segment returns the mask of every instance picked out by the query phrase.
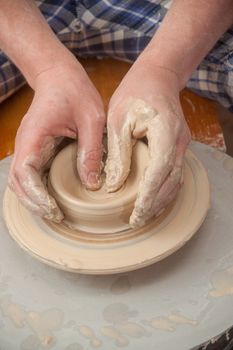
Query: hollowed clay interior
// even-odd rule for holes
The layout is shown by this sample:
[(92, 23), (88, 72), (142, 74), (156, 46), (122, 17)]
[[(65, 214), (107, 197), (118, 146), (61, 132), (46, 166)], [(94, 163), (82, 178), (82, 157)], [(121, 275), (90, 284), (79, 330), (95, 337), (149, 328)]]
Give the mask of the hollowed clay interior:
[(126, 181), (120, 189), (113, 193), (107, 193), (103, 174), (103, 185), (99, 190), (95, 191), (88, 190), (82, 185), (76, 169), (76, 157), (77, 151), (75, 143), (71, 144), (66, 147), (57, 155), (52, 164), (49, 176), (49, 191), (56, 200), (58, 204), (65, 216), (64, 224), (72, 228), (93, 233), (109, 233), (120, 232), (129, 229), (129, 218), (133, 210), (134, 204), (137, 194), (139, 182), (149, 161), (148, 150), (147, 146), (139, 140), (134, 147), (132, 156), (131, 171)]

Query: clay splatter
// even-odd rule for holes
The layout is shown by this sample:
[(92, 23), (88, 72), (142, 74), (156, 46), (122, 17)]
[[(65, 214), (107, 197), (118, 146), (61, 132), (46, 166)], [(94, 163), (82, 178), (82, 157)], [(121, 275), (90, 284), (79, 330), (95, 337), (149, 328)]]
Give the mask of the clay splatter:
[(0, 299), (0, 309), (3, 315), (11, 320), (16, 328), (20, 328), (24, 327), (27, 315), (27, 314), (22, 306), (11, 301), (11, 297), (8, 295), (6, 295)]
[(144, 327), (137, 323), (133, 322), (125, 322), (127, 323), (119, 324), (117, 327), (118, 330), (124, 334), (130, 337), (135, 338), (140, 338), (144, 336), (148, 336), (149, 334), (149, 333)]
[(185, 316), (178, 312), (172, 312), (172, 313), (165, 317), (160, 317), (152, 318), (150, 321), (144, 320), (143, 323), (155, 329), (172, 332), (175, 331), (177, 326), (182, 325), (186, 325), (195, 326), (199, 323), (197, 322), (199, 321), (191, 319)]
[(115, 345), (119, 347), (126, 347), (129, 343), (129, 338), (136, 338), (136, 339), (149, 336), (151, 334), (144, 326), (139, 323), (131, 321), (130, 318), (137, 316), (138, 312), (135, 310), (131, 310), (127, 305), (119, 303), (115, 303), (107, 306), (104, 310), (103, 315), (105, 321), (113, 324), (109, 326), (102, 327), (101, 332), (103, 335), (114, 340)]
[(102, 345), (102, 341), (96, 337), (95, 333), (94, 332), (90, 327), (85, 325), (80, 325), (82, 326), (78, 326), (74, 329), (78, 330), (81, 335), (86, 338), (90, 341), (90, 345), (94, 348), (98, 348)]
[(130, 290), (131, 286), (130, 282), (127, 276), (121, 276), (115, 280), (112, 285), (110, 289), (110, 290), (112, 293), (117, 295), (126, 293), (127, 292)]
[(113, 340), (115, 345), (119, 347), (126, 347), (129, 343), (129, 339), (126, 337), (133, 338), (140, 338), (146, 336), (150, 334), (143, 326), (138, 323), (128, 320), (133, 317), (137, 316), (138, 312), (135, 310), (131, 310), (127, 305), (120, 303), (114, 303), (116, 304), (111, 304), (106, 307), (103, 312), (103, 316), (104, 320), (112, 324), (112, 325), (102, 327), (101, 332), (103, 335)]
[(128, 339), (119, 332), (115, 327), (111, 326), (104, 326), (106, 327), (102, 327), (101, 332), (103, 335), (113, 340), (114, 340), (114, 344), (119, 347), (124, 347), (128, 345), (129, 343)]
[(133, 310), (129, 310), (131, 309), (126, 305), (122, 303), (114, 303), (114, 304), (107, 305), (103, 311), (103, 316), (104, 320), (110, 323), (112, 323), (114, 324), (127, 322), (130, 319), (128, 318), (134, 317), (137, 315), (137, 311)]
[[(36, 350), (40, 346), (47, 348), (52, 347), (55, 343), (54, 332), (59, 330), (63, 323), (63, 312), (58, 309), (50, 309), (40, 313), (33, 311), (28, 311), (21, 305), (17, 303), (12, 302), (10, 295), (4, 295), (0, 300), (0, 310), (3, 316), (11, 320), (16, 328), (22, 328), (26, 326), (26, 325), (32, 330), (34, 334), (30, 336), (22, 342), (21, 347), (23, 349), (27, 349), (32, 342), (34, 347)], [(35, 344), (39, 344), (38, 346)]]
[(174, 313), (171, 313), (168, 317), (169, 320), (177, 324), (187, 324), (192, 325), (194, 326), (198, 324), (197, 320), (190, 319), (184, 316), (177, 312), (172, 312)]
[(159, 318), (153, 318), (149, 321), (143, 321), (144, 324), (148, 326), (150, 326), (154, 329), (162, 330), (165, 331), (169, 331), (171, 332), (175, 330), (174, 324), (170, 321), (168, 319), (161, 317), (157, 317)]
[(210, 296), (215, 297), (219, 297), (229, 295), (233, 295), (233, 267), (229, 267), (228, 269), (219, 271), (214, 274), (212, 278), (212, 282), (213, 288), (209, 293)]

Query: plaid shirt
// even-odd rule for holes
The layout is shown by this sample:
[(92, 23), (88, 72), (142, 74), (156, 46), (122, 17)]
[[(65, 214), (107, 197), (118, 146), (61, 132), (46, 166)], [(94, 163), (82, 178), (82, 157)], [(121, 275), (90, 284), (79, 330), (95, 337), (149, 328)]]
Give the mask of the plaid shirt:
[[(65, 46), (71, 50), (78, 57), (111, 57), (126, 61), (133, 62), (146, 46), (160, 25), (171, 3), (171, 0), (90, 0), (60, 0), (54, 1), (50, 0), (38, 1), (37, 4), (50, 26)], [(215, 100), (233, 112), (233, 27), (224, 34), (195, 71), (187, 84), (189, 88), (204, 96)], [(0, 102), (10, 95), (25, 83), (23, 76), (0, 50)]]

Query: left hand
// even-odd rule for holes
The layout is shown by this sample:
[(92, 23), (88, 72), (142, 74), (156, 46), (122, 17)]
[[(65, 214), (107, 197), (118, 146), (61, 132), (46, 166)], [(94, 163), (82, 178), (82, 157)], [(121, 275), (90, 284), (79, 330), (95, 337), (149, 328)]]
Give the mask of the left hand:
[(132, 148), (136, 139), (147, 136), (148, 142), (150, 161), (143, 177), (140, 182), (138, 194), (130, 221), (131, 226), (141, 226), (152, 217), (160, 214), (167, 205), (174, 199), (182, 184), (182, 177), (183, 161), (186, 148), (190, 140), (190, 132), (184, 118), (179, 99), (179, 78), (174, 72), (168, 69), (154, 65), (151, 61), (143, 57), (137, 60), (126, 75), (110, 100), (108, 118), (108, 157), (106, 167), (106, 184), (109, 192), (115, 191), (122, 186), (130, 171)]
[(77, 170), (81, 181), (85, 187), (94, 190), (100, 187), (101, 183), (100, 174), (102, 166), (102, 136), (106, 118), (101, 98), (80, 63), (75, 59), (71, 61), (69, 56), (62, 64), (43, 72), (36, 77), (34, 85), (35, 93), (31, 106), (24, 117), (17, 132), (14, 157), (12, 162), (8, 181), (9, 185), (23, 205), (34, 213), (49, 220), (60, 223), (63, 219), (63, 215), (55, 200), (48, 192), (43, 180), (43, 175), (45, 170), (51, 162), (57, 152), (57, 146), (62, 137), (77, 138), (78, 147), (77, 152)]

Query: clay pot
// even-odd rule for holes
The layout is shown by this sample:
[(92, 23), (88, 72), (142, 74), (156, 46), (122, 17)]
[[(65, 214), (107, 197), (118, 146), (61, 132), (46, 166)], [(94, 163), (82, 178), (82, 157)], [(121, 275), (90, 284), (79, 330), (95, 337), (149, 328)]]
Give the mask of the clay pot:
[(49, 179), (49, 191), (56, 200), (58, 204), (65, 216), (64, 224), (74, 229), (95, 233), (111, 233), (123, 231), (129, 229), (129, 218), (133, 210), (134, 204), (136, 197), (140, 180), (148, 163), (148, 148), (144, 143), (139, 141), (134, 147), (133, 152), (130, 173), (126, 181), (120, 189), (113, 193), (107, 193), (103, 174), (103, 185), (99, 190), (93, 191), (86, 189), (81, 182), (76, 169), (76, 147), (75, 143), (68, 146), (61, 151), (54, 160), (50, 170)]

